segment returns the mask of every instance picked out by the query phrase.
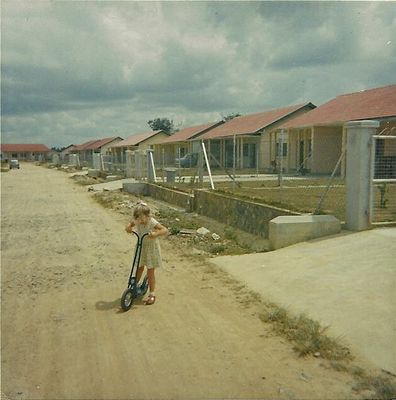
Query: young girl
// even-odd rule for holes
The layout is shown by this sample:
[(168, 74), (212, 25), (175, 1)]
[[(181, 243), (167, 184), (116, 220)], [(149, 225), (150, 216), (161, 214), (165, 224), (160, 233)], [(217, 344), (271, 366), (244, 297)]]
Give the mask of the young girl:
[(138, 283), (146, 265), (149, 287), (149, 295), (145, 302), (146, 305), (152, 305), (155, 301), (155, 269), (161, 267), (162, 262), (161, 257), (160, 245), (157, 237), (168, 235), (168, 229), (162, 225), (150, 215), (150, 209), (145, 202), (141, 202), (134, 208), (133, 215), (134, 220), (129, 223), (126, 228), (126, 230), (130, 234), (135, 226), (136, 230), (140, 238), (143, 234), (148, 233), (143, 242), (140, 264), (138, 267), (136, 278), (136, 282)]

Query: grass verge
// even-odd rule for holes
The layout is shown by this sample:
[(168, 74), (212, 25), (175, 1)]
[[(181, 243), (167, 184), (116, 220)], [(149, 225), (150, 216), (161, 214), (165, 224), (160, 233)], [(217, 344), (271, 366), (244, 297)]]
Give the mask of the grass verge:
[(301, 356), (311, 355), (331, 360), (351, 360), (352, 356), (348, 348), (340, 343), (340, 339), (335, 339), (331, 338), (325, 334), (328, 327), (321, 327), (319, 323), (309, 318), (303, 314), (296, 316), (291, 316), (287, 310), (272, 303), (266, 303), (264, 312), (260, 313), (260, 319), (264, 322), (271, 322), (275, 332), (293, 342), (295, 351)]

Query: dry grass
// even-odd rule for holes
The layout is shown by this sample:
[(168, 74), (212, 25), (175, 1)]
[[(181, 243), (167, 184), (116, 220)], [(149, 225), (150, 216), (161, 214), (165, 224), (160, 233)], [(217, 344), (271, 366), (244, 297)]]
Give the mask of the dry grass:
[[(246, 200), (252, 201), (303, 213), (311, 213), (315, 211), (329, 183), (329, 178), (287, 178), (283, 178), (282, 187), (280, 187), (277, 179), (272, 179), (249, 181), (239, 181), (238, 185), (234, 185), (230, 180), (226, 182), (216, 182), (215, 187), (217, 192)], [(321, 213), (334, 215), (341, 220), (345, 220), (345, 210), (346, 196), (345, 183), (342, 179), (336, 178), (331, 181), (330, 186), (320, 210)], [(209, 188), (209, 183), (206, 182), (202, 184), (189, 182), (166, 183), (161, 183), (161, 185), (190, 193), (197, 188)]]
[(331, 360), (347, 360), (351, 359), (351, 354), (348, 348), (341, 343), (340, 339), (335, 339), (331, 338), (325, 334), (327, 327), (321, 327), (319, 323), (309, 318), (303, 314), (297, 316), (293, 316), (285, 309), (274, 304), (270, 303), (266, 305), (266, 310), (259, 316), (263, 321), (272, 323), (275, 332), (293, 342), (295, 351), (301, 356), (310, 355), (319, 356)]
[(366, 375), (363, 371), (359, 377), (358, 375), (358, 381), (353, 387), (354, 390), (359, 392), (365, 390), (374, 390), (376, 395), (377, 399), (391, 400), (396, 398), (396, 382), (392, 381), (390, 377), (379, 375), (374, 376)]

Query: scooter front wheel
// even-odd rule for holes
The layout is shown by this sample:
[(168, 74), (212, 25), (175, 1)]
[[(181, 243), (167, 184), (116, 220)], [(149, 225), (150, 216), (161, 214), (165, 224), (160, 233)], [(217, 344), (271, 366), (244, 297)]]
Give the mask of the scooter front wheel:
[(134, 294), (132, 289), (131, 288), (127, 288), (124, 292), (121, 298), (121, 307), (123, 311), (127, 311), (132, 307), (134, 299)]

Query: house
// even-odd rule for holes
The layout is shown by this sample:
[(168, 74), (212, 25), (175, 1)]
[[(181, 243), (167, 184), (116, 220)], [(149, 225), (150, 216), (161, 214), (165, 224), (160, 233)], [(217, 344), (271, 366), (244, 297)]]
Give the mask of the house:
[(79, 156), (80, 165), (93, 167), (93, 154), (98, 153), (102, 155), (105, 155), (109, 153), (111, 146), (123, 140), (121, 137), (107, 137), (109, 138), (98, 139), (92, 140), (79, 145), (74, 146), (73, 150), (71, 150), (71, 153), (78, 154)]
[(1, 158), (3, 160), (17, 159), (21, 161), (39, 161), (46, 160), (50, 153), (50, 149), (46, 145), (42, 144), (0, 144)]
[[(385, 133), (396, 127), (396, 85), (387, 86), (338, 96), (309, 112), (283, 124), (279, 128), (284, 130), (289, 144), (289, 151), (287, 159), (284, 164), (287, 171), (299, 171), (303, 170), (317, 174), (331, 174), (346, 144), (346, 132), (344, 126), (346, 122), (354, 120), (376, 120), (380, 122), (378, 133)], [(345, 159), (341, 165), (341, 173), (345, 168)], [(383, 154), (387, 149), (378, 149)]]
[[(121, 164), (125, 163), (126, 158), (124, 153), (128, 150), (142, 150), (153, 149), (155, 144), (163, 140), (169, 136), (169, 134), (162, 130), (157, 130), (139, 134), (134, 134), (130, 136), (116, 144), (111, 147), (111, 153), (113, 157), (113, 162)], [(157, 158), (154, 159), (157, 161)]]
[(208, 151), (222, 166), (229, 167), (234, 166), (238, 169), (247, 168), (254, 168), (269, 171), (273, 170), (273, 164), (276, 159), (276, 145), (279, 135), (276, 130), (279, 125), (302, 114), (306, 113), (316, 107), (311, 103), (304, 103), (283, 108), (271, 110), (259, 113), (236, 117), (212, 129), (198, 138), (206, 141)]
[(218, 122), (202, 124), (185, 128), (164, 139), (154, 146), (154, 150), (157, 157), (160, 156), (161, 165), (167, 166), (174, 165), (176, 159), (184, 156), (185, 154), (193, 152), (193, 142), (190, 140), (196, 138), (223, 123), (223, 120)]
[(62, 162), (68, 162), (68, 158), (69, 154), (73, 153), (76, 147), (74, 144), (72, 144), (64, 148), (63, 149), (60, 153), (60, 158)]

